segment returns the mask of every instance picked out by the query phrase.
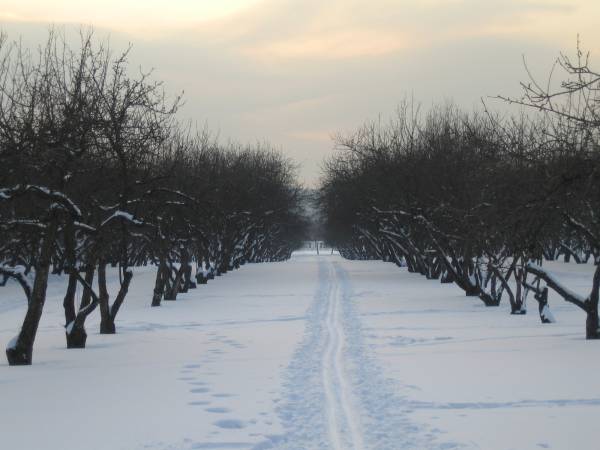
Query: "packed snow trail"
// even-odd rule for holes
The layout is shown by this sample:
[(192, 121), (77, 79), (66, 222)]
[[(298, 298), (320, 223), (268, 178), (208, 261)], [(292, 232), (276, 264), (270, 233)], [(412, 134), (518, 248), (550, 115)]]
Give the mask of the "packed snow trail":
[(279, 415), (288, 433), (273, 447), (284, 449), (304, 449), (359, 450), (363, 449), (396, 450), (400, 448), (421, 449), (432, 448), (431, 443), (434, 433), (409, 421), (405, 409), (406, 400), (397, 396), (397, 386), (383, 377), (380, 368), (364, 342), (361, 322), (352, 302), (352, 291), (347, 274), (337, 258), (321, 257), (319, 261), (319, 286), (312, 305), (307, 313), (305, 337), (296, 352), (288, 368), (285, 386), (287, 402), (279, 408)]
[[(340, 316), (341, 293), (337, 276), (333, 267), (330, 264), (328, 270), (329, 274), (330, 292), (327, 299), (328, 307), (326, 319), (327, 343), (326, 349), (324, 354), (322, 375), (328, 412), (328, 429), (333, 449), (338, 450), (349, 448), (358, 449), (364, 448), (361, 426), (359, 420), (356, 416), (351, 388), (347, 379), (347, 373), (343, 358), (344, 342), (344, 333)], [(344, 433), (343, 424), (348, 427), (348, 434)]]

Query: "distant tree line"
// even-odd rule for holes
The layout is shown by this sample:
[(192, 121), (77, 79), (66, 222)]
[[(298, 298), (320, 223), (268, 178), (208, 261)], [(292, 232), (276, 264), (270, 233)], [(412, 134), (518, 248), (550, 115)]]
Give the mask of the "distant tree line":
[[(523, 84), (523, 97), (504, 100), (531, 108), (533, 113), (511, 118), (500, 117), (485, 110), (469, 114), (452, 105), (439, 106), (425, 113), (412, 102), (402, 103), (394, 120), (388, 123), (368, 123), (354, 133), (337, 137), (338, 154), (327, 162), (320, 197), (326, 220), (327, 240), (338, 248), (342, 256), (351, 259), (377, 259), (393, 262), (428, 278), (456, 284), (469, 296), (478, 296), (486, 306), (498, 306), (503, 298), (510, 303), (511, 314), (526, 314), (525, 302), (529, 294), (537, 301), (541, 321), (545, 324), (554, 320), (548, 305), (548, 289), (553, 289), (565, 300), (581, 308), (586, 314), (586, 338), (599, 339), (598, 302), (600, 291), (600, 83), (600, 74), (591, 69), (586, 55), (578, 49), (576, 61), (562, 55), (556, 63), (566, 79), (561, 83), (538, 83), (534, 78)], [(593, 261), (596, 265), (588, 296), (574, 294), (542, 267), (543, 260), (555, 260), (560, 257), (580, 263)]]
[[(69, 46), (63, 34), (52, 30), (46, 43), (33, 52), (0, 36), (0, 285), (12, 280), (20, 284), (28, 304), (20, 332), (5, 350), (10, 365), (31, 364), (34, 341), (44, 305), (49, 274), (65, 274), (68, 278), (64, 303), (67, 348), (86, 347), (85, 320), (95, 310), (100, 309), (100, 333), (115, 333), (115, 319), (128, 293), (134, 266), (156, 264), (155, 289), (147, 295), (152, 306), (159, 306), (162, 300), (175, 300), (178, 294), (249, 262), (278, 261), (288, 258), (304, 237), (305, 223), (299, 212), (299, 188), (293, 164), (266, 144), (246, 145), (221, 144), (208, 133), (179, 123), (176, 116), (182, 98), (169, 98), (153, 75), (129, 67), (129, 49), (117, 55), (95, 40), (91, 32), (82, 32), (80, 46)], [(112, 300), (107, 287), (107, 265), (118, 268), (120, 289)], [(76, 302), (77, 285), (84, 290), (80, 302)]]

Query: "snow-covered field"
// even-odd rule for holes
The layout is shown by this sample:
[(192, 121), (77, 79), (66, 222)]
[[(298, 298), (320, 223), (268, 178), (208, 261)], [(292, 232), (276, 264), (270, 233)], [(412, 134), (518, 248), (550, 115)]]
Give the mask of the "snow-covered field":
[[(458, 288), (428, 280), (387, 263), (346, 261), (336, 255), (298, 254), (286, 263), (247, 265), (158, 308), (150, 308), (154, 269), (137, 268), (127, 300), (117, 320), (117, 336), (97, 335), (97, 316), (88, 320), (88, 349), (68, 351), (65, 346), (62, 305), (64, 279), (52, 278), (31, 367), (8, 367), (3, 358), (0, 364), (0, 448), (9, 450), (124, 449), (377, 449), (444, 449), (525, 450), (532, 449), (597, 450), (600, 446), (600, 342), (584, 341), (584, 313), (552, 296), (549, 303), (559, 323), (540, 325), (535, 304), (527, 316), (509, 316), (507, 305), (486, 309), (479, 300), (465, 297)], [(0, 343), (4, 347), (17, 331), (24, 313), (24, 304), (18, 286), (0, 287)], [(553, 262), (547, 266), (574, 290), (585, 295), (591, 281), (591, 267)]]

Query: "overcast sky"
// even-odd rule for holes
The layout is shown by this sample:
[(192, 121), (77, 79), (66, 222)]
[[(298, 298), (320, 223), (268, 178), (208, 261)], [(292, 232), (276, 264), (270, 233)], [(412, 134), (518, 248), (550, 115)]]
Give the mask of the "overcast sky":
[(477, 106), (483, 96), (519, 94), (519, 81), (526, 78), (521, 56), (525, 55), (534, 75), (546, 76), (560, 50), (572, 54), (579, 34), (584, 47), (592, 52), (592, 60), (600, 67), (600, 0), (159, 0), (0, 0), (0, 23), (11, 39), (21, 37), (32, 45), (42, 42), (49, 24), (66, 24), (76, 30), (80, 24), (93, 25), (101, 37), (109, 33), (113, 49), (133, 43), (132, 62), (146, 68), (156, 68), (156, 76), (165, 82), (169, 92), (185, 91), (186, 104), (181, 112), (182, 119), (192, 119), (220, 133), (221, 138), (243, 141), (269, 141), (302, 165), (300, 175), (308, 186), (318, 180), (321, 161), (333, 151), (332, 134), (352, 130), (368, 119), (391, 116), (397, 104), (409, 95), (426, 105), (450, 99), (469, 109)]

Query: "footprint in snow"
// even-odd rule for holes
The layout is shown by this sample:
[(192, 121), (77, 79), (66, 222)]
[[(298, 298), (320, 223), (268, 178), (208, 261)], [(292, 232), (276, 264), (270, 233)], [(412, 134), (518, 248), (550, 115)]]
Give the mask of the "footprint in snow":
[(209, 388), (205, 387), (197, 387), (199, 388), (194, 388), (189, 391), (192, 393), (207, 393), (211, 390)]
[(206, 408), (205, 411), (212, 413), (213, 413), (221, 414), (230, 412), (232, 411), (228, 408), (222, 407), (209, 407), (211, 408)]
[(205, 406), (210, 405), (211, 402), (209, 401), (191, 401), (193, 402), (188, 402), (188, 405), (193, 406)]
[[(249, 442), (207, 442), (203, 443), (196, 443), (192, 445), (191, 449), (246, 449), (253, 448), (253, 444)], [(218, 435), (218, 432), (214, 432), (210, 435)]]
[(240, 420), (234, 419), (222, 419), (224, 420), (219, 420), (215, 422), (214, 421), (214, 425), (220, 428), (227, 429), (241, 429), (245, 427), (245, 423)]

